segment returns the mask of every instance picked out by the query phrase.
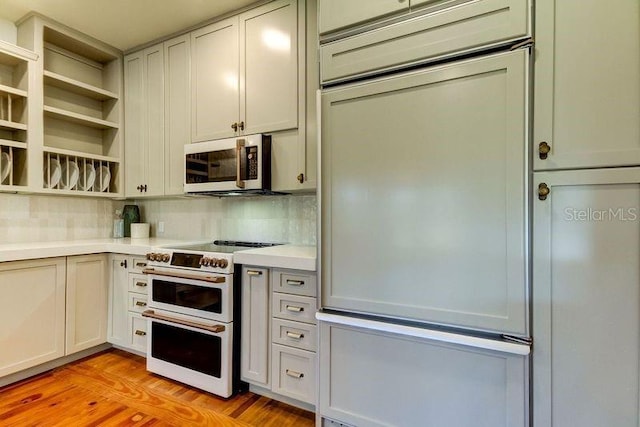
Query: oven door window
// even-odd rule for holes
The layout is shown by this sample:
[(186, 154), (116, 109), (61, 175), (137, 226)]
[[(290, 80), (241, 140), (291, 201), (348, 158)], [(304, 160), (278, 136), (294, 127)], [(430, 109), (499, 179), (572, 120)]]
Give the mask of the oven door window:
[(190, 369), (213, 377), (220, 378), (222, 365), (221, 356), (221, 347), (222, 341), (220, 337), (165, 324), (156, 322), (152, 322), (151, 354), (153, 358)]
[(220, 314), (222, 310), (222, 290), (218, 288), (187, 284), (154, 279), (152, 289), (152, 300), (156, 302), (168, 304), (214, 313)]

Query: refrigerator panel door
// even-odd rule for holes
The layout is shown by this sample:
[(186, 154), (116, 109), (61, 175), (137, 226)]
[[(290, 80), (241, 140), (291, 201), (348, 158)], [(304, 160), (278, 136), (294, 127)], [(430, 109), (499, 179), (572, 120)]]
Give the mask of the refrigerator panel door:
[(528, 51), (522, 50), (473, 59), (326, 91), (322, 94), (321, 212), (322, 307), (360, 312), (518, 335), (527, 335), (527, 195)]
[(534, 244), (533, 323), (534, 338), (533, 355), (533, 417), (535, 426), (640, 426), (638, 407), (640, 396), (640, 251), (640, 168), (538, 173), (534, 174), (534, 187), (543, 182), (551, 189), (546, 201), (534, 200)]
[(319, 411), (321, 416), (356, 426), (437, 426), (512, 427), (528, 425), (528, 383), (527, 378), (529, 357), (438, 342), (320, 321), (320, 342)]

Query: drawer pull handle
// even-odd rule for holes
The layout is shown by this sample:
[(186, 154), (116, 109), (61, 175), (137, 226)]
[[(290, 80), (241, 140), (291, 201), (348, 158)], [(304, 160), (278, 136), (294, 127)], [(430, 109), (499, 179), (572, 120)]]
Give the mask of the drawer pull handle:
[(305, 282), (301, 280), (293, 280), (287, 279), (287, 284), (293, 286), (303, 286)]
[(297, 306), (286, 305), (286, 310), (292, 312), (303, 312), (305, 308)]
[(147, 285), (147, 283), (145, 282), (136, 282), (135, 285), (139, 287), (146, 287)]
[(135, 333), (135, 335), (142, 336), (146, 336), (146, 332), (141, 330), (136, 330)]
[(256, 270), (248, 270), (247, 273), (250, 276), (259, 276), (263, 274), (262, 271)]
[(140, 267), (140, 268), (148, 266), (147, 265), (147, 263), (142, 262), (138, 262), (137, 264), (136, 262), (136, 267)]
[(303, 373), (287, 369), (286, 372), (287, 375), (294, 378), (300, 379), (304, 377), (304, 375)]
[(143, 307), (147, 306), (147, 303), (142, 301), (136, 301), (135, 305), (138, 306)]
[(300, 340), (300, 339), (304, 338), (304, 334), (300, 333), (290, 332), (292, 331), (287, 331), (286, 333), (287, 337), (296, 339)]

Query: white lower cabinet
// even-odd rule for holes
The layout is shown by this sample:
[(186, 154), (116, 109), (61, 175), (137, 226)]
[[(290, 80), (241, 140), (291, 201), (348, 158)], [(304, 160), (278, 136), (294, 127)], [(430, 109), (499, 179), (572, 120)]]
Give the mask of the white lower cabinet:
[(269, 269), (265, 268), (243, 267), (242, 272), (242, 312), (241, 335), (242, 339), (241, 348), (241, 376), (242, 380), (268, 388), (270, 384), (269, 365), (269, 322), (270, 318), (269, 303)]
[(315, 324), (316, 300), (316, 275), (312, 272), (272, 268), (245, 266), (242, 273), (242, 354), (241, 375), (243, 380), (261, 387), (270, 389), (274, 393), (308, 404), (315, 405), (316, 395), (316, 328)]
[(66, 280), (66, 343), (65, 354), (68, 355), (105, 343), (107, 334), (108, 284), (108, 254), (94, 254), (90, 255), (67, 257)]
[(638, 407), (640, 392), (640, 224), (640, 168), (612, 169), (534, 173), (534, 187), (550, 191), (543, 201), (536, 195), (534, 206), (533, 240), (534, 244), (533, 273), (533, 425), (537, 427), (555, 427), (638, 426), (640, 422)]
[(441, 342), (428, 339), (324, 322), (320, 322), (319, 330), (320, 336), (319, 413), (325, 419), (341, 421), (337, 424), (326, 421), (323, 425), (384, 426), (438, 426), (511, 427), (528, 425), (528, 380), (529, 360), (528, 356)]
[(118, 254), (110, 256), (111, 262), (111, 277), (109, 287), (109, 317), (108, 342), (125, 349), (146, 353), (146, 322), (140, 314), (147, 308), (147, 278), (141, 271), (148, 264), (144, 257)]
[(0, 290), (3, 296), (0, 301), (0, 377), (64, 356), (65, 352), (65, 287), (66, 267), (65, 258), (49, 258), (46, 259), (0, 263)]

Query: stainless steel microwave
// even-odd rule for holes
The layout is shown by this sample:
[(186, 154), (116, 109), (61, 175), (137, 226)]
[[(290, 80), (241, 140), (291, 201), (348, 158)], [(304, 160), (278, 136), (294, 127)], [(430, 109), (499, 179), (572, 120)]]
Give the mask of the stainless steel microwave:
[(219, 195), (234, 193), (269, 193), (271, 189), (271, 135), (255, 134), (246, 136), (188, 144), (184, 147), (185, 161), (184, 192), (193, 194), (200, 193)]

